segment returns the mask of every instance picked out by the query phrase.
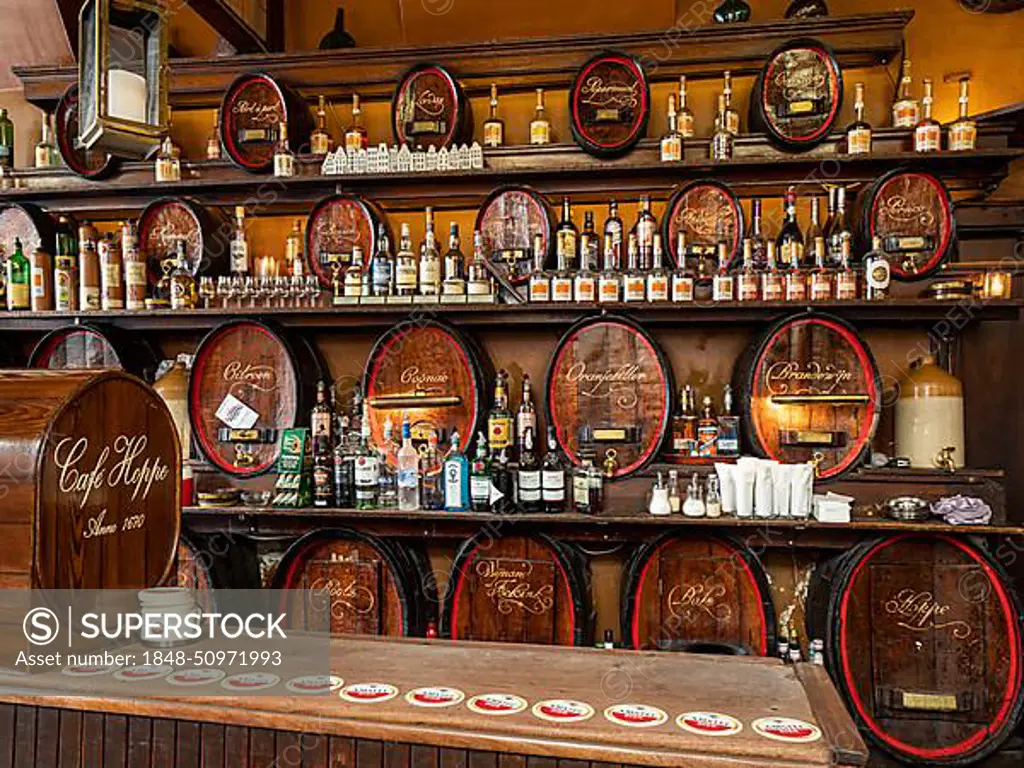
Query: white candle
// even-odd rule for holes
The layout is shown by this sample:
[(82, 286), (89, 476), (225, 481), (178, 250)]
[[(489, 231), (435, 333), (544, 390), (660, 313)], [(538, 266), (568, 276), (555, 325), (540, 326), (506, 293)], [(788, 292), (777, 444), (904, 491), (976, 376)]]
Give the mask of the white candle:
[(147, 91), (145, 78), (132, 72), (120, 69), (111, 69), (108, 74), (108, 116), (120, 119), (143, 123), (147, 123), (146, 112)]

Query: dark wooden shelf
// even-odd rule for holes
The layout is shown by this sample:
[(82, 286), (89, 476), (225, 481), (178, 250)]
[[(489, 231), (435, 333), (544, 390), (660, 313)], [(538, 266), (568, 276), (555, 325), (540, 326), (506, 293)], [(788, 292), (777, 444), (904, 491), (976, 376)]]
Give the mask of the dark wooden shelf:
[[(813, 36), (833, 47), (843, 68), (869, 67), (889, 62), (901, 51), (904, 29), (914, 15), (910, 10), (797, 20), (778, 20), (738, 25), (669, 28), (639, 33), (558, 36), (427, 46), (363, 47), (345, 50), (183, 59), (171, 60), (171, 102), (176, 108), (216, 107), (230, 82), (240, 74), (263, 70), (293, 85), (311, 102), (319, 93), (335, 100), (356, 90), (366, 99), (389, 99), (403, 71), (422, 61), (437, 61), (451, 68), (470, 96), (485, 95), (493, 81), (504, 91), (531, 90), (536, 87), (567, 88), (577, 69), (594, 53), (610, 48), (637, 56), (653, 81), (670, 80), (685, 72), (689, 77), (719, 77), (725, 68), (739, 75), (756, 74), (769, 54), (780, 44), (795, 37)], [(28, 100), (50, 110), (68, 85), (78, 80), (76, 67), (45, 65), (13, 67)]]
[(314, 329), (361, 327), (380, 328), (417, 318), (439, 318), (461, 326), (566, 326), (604, 310), (632, 315), (648, 326), (673, 326), (687, 324), (760, 324), (810, 308), (826, 311), (863, 324), (931, 323), (943, 319), (956, 319), (959, 324), (974, 320), (997, 321), (1018, 320), (1024, 307), (1024, 299), (943, 301), (915, 298), (894, 298), (881, 301), (829, 301), (810, 305), (781, 302), (696, 302), (692, 304), (538, 304), (456, 305), (427, 304), (341, 307), (240, 307), (198, 309), (184, 312), (171, 310), (64, 312), (0, 312), (0, 330), (42, 331), (76, 322), (99, 322), (133, 330), (203, 330), (235, 317), (252, 317), (272, 320), (283, 326)]

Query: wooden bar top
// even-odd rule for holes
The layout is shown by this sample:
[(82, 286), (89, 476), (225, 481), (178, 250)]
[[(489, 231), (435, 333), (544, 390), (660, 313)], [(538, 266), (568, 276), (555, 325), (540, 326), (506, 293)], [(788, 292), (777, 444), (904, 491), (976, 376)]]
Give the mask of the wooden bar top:
[[(56, 672), (0, 679), (0, 703), (312, 733), (524, 755), (654, 766), (818, 766), (866, 764), (867, 751), (822, 667), (804, 664), (789, 667), (774, 659), (438, 641), (347, 638), (333, 641), (331, 668), (344, 682), (343, 693), (353, 684), (378, 683), (395, 686), (399, 692), (390, 699), (357, 704), (338, 695), (294, 695), (280, 681), (280, 695), (247, 696), (200, 696), (162, 680), (117, 684), (124, 697), (98, 696), (94, 678), (74, 678)], [(592, 707), (590, 719), (569, 722), (542, 719), (535, 705), (553, 699), (570, 699)], [(721, 713), (739, 721), (715, 736), (687, 730), (676, 719), (690, 712)], [(424, 686), (445, 686), (465, 693), (465, 700), (447, 707), (414, 706), (405, 695)], [(642, 705), (667, 714), (665, 721), (652, 726), (623, 725), (610, 708), (623, 705)], [(512, 694), (526, 701), (526, 709), (510, 714), (483, 714), (496, 700), (473, 706), (473, 698), (485, 694)], [(754, 722), (769, 717), (790, 718), (811, 727), (791, 723), (779, 728), (757, 729)]]

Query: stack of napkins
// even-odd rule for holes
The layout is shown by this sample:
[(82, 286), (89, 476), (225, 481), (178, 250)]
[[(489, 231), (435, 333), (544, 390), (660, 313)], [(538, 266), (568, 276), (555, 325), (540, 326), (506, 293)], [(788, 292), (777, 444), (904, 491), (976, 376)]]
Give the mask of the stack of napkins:
[(854, 498), (831, 492), (814, 495), (813, 512), (815, 519), (824, 523), (849, 523), (851, 519), (851, 509)]

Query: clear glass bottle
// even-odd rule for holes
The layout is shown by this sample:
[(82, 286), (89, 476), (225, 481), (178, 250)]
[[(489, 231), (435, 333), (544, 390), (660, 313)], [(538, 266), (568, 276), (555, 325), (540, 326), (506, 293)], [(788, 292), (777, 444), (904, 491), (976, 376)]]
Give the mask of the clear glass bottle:
[(542, 497), (543, 511), (549, 514), (557, 514), (565, 511), (567, 499), (566, 476), (566, 463), (562, 457), (554, 425), (548, 425), (547, 452), (544, 459), (541, 472)]
[(181, 181), (180, 153), (168, 133), (161, 143), (155, 162), (155, 179), (157, 183), (173, 183)]
[(458, 223), (450, 222), (449, 246), (444, 257), (444, 279), (442, 285), (443, 294), (447, 296), (460, 296), (465, 295), (466, 291), (464, 256), (461, 250)]
[(597, 280), (595, 274), (598, 264), (599, 246), (595, 229), (593, 212), (587, 211), (585, 215), (585, 222), (583, 231), (580, 236), (579, 259), (579, 268), (573, 280), (573, 297), (576, 302), (592, 302), (596, 300), (597, 288)]
[(604, 227), (604, 254), (605, 264), (610, 258), (616, 272), (620, 269), (624, 261), (623, 247), (624, 243), (624, 225), (618, 214), (618, 208), (616, 200), (610, 200), (609, 208)]
[(385, 297), (391, 294), (394, 282), (393, 267), (393, 259), (390, 252), (390, 243), (385, 226), (382, 222), (378, 229), (378, 248), (372, 259), (370, 267), (371, 279), (371, 294), (375, 297)]
[(603, 303), (613, 303), (621, 301), (622, 283), (619, 271), (619, 264), (617, 258), (618, 250), (614, 245), (611, 234), (606, 231), (602, 270), (598, 278), (598, 302)]
[(671, 514), (678, 514), (681, 512), (682, 500), (679, 489), (679, 472), (675, 469), (670, 469), (668, 475), (668, 501)]
[(668, 125), (667, 130), (660, 140), (660, 158), (662, 162), (680, 162), (683, 158), (683, 140), (678, 128), (678, 121), (676, 107), (676, 97), (673, 93), (668, 96)]
[(487, 512), (490, 506), (491, 485), (492, 481), (491, 472), (491, 460), (489, 454), (485, 435), (481, 432), (477, 437), (476, 452), (473, 460), (470, 465), (470, 498), (473, 511), (482, 512)]
[(669, 277), (663, 265), (664, 261), (661, 234), (656, 232), (654, 238), (653, 262), (650, 272), (648, 272), (646, 280), (647, 284), (646, 289), (648, 302), (663, 302), (669, 300)]
[(639, 249), (637, 235), (630, 232), (627, 253), (627, 266), (623, 281), (624, 285), (623, 292), (623, 302), (643, 302), (646, 297), (646, 282), (644, 273), (639, 269)]
[(797, 218), (797, 195), (794, 187), (790, 187), (787, 191), (785, 198), (785, 219), (776, 239), (776, 244), (780, 259), (785, 263), (793, 263), (795, 253), (795, 261), (802, 261), (803, 255), (804, 239)]
[(303, 253), (303, 245), (304, 241), (302, 229), (302, 219), (296, 218), (291, 229), (286, 237), (285, 246), (285, 262), (292, 276), (303, 277), (305, 270), (305, 263)]
[(882, 239), (875, 235), (872, 239), (872, 250), (864, 257), (865, 281), (865, 299), (872, 301), (888, 299), (891, 270), (887, 256), (882, 248)]
[(697, 424), (697, 447), (698, 455), (702, 457), (712, 457), (717, 455), (718, 440), (720, 427), (717, 414), (714, 408), (712, 399), (710, 395), (705, 395), (702, 399), (701, 411)]
[(687, 87), (685, 75), (680, 75), (679, 82), (679, 96), (677, 126), (680, 134), (684, 141), (695, 136), (695, 121), (693, 113), (689, 108), (687, 102)]
[(726, 242), (720, 242), (717, 247), (717, 263), (712, 280), (712, 300), (716, 302), (734, 301), (734, 277), (728, 270), (728, 254)]
[(530, 124), (530, 145), (545, 145), (550, 143), (551, 139), (550, 128), (550, 123), (546, 115), (544, 103), (544, 88), (536, 88), (536, 100), (535, 115)]
[(324, 95), (318, 96), (318, 106), (315, 117), (315, 126), (310, 135), (310, 150), (311, 154), (320, 156), (328, 154), (332, 149), (333, 143), (327, 128), (326, 105)]
[(542, 303), (551, 301), (551, 277), (545, 269), (545, 259), (546, 255), (543, 245), (543, 236), (538, 232), (534, 237), (534, 264), (529, 279), (529, 298), (530, 302)]
[(756, 269), (762, 269), (766, 262), (766, 239), (763, 233), (762, 222), (762, 202), (758, 197), (751, 200), (751, 218), (746, 237), (750, 241), (752, 262)]
[(710, 159), (715, 162), (727, 162), (732, 158), (734, 137), (727, 129), (727, 115), (725, 97), (723, 93), (718, 96), (718, 109), (715, 121), (715, 127), (710, 146)]
[(948, 147), (950, 151), (970, 151), (976, 149), (977, 129), (976, 122), (969, 117), (969, 77), (965, 76), (959, 80), (959, 118), (948, 127)]
[[(805, 302), (807, 299), (808, 280), (807, 273), (802, 264), (798, 261), (791, 261), (788, 268), (785, 272), (783, 277), (784, 287), (784, 299), (788, 302)], [(812, 246), (811, 253), (815, 252)]]
[(419, 454), (412, 444), (411, 427), (408, 415), (404, 415), (402, 429), (402, 446), (397, 453), (397, 480), (398, 506), (401, 511), (414, 511), (420, 509), (420, 493)]
[(279, 131), (277, 143), (273, 159), (273, 166), (274, 176), (278, 178), (289, 178), (296, 175), (295, 158), (289, 145), (288, 134), (288, 127), (286, 121), (279, 123)]
[[(809, 257), (813, 254), (814, 243), (816, 239), (824, 234), (823, 230), (820, 223), (820, 197), (816, 195), (810, 197), (810, 222), (804, 234), (803, 253)], [(834, 207), (835, 193), (834, 188), (829, 188), (829, 212), (830, 220), (834, 213)], [(782, 263), (787, 264), (791, 262), (784, 259)]]
[(755, 269), (752, 259), (751, 243), (750, 239), (743, 239), (743, 257), (741, 271), (738, 277), (737, 300), (744, 302), (758, 301), (760, 297), (760, 273)]
[(419, 291), (421, 295), (430, 296), (438, 296), (441, 291), (442, 274), (441, 261), (434, 228), (433, 209), (427, 206), (425, 213), (425, 236), (420, 250), (419, 273)]
[(651, 210), (651, 199), (647, 196), (642, 196), (639, 202), (637, 220), (631, 232), (636, 235), (638, 248), (638, 266), (641, 271), (648, 271), (652, 265), (654, 241), (654, 236), (657, 230), (657, 221)]
[(41, 126), (41, 140), (36, 144), (34, 153), (35, 165), (36, 168), (47, 168), (59, 164), (59, 153), (53, 139), (53, 133), (50, 122), (51, 118), (49, 114), (43, 112)]
[(760, 273), (761, 283), (761, 299), (767, 302), (780, 301), (784, 298), (785, 270), (780, 269), (776, 256), (775, 244), (769, 241), (767, 263), (764, 270)]
[(398, 445), (394, 438), (394, 424), (390, 416), (387, 416), (383, 424), (381, 441), (377, 448), (379, 459), (378, 492), (378, 506), (385, 508), (395, 508), (397, 504), (397, 473), (396, 475)]
[(833, 297), (832, 293), (834, 281), (832, 275), (832, 271), (826, 263), (824, 238), (820, 238), (815, 242), (814, 265), (809, 276), (809, 298), (811, 302), (830, 301)]
[(542, 511), (542, 475), (541, 464), (534, 446), (534, 429), (531, 427), (526, 429), (520, 451), (517, 473), (517, 491), (519, 507), (526, 513), (534, 513)]
[(826, 240), (826, 264), (831, 267), (839, 266), (842, 256), (842, 245), (844, 236), (850, 236), (849, 226), (847, 221), (846, 188), (840, 185), (836, 191), (836, 212), (834, 225)]
[(488, 119), (483, 123), (483, 147), (499, 147), (503, 145), (504, 141), (504, 122), (498, 115), (498, 93), (496, 84), (491, 84), (490, 91), (490, 111)]
[(701, 487), (698, 475), (695, 473), (687, 487), (687, 494), (682, 506), (683, 515), (689, 518), (700, 518), (705, 517), (706, 510), (704, 502), (702, 498)]
[(579, 237), (577, 228), (572, 219), (569, 197), (564, 197), (562, 208), (562, 219), (556, 231), (556, 256), (557, 270), (551, 279), (551, 301), (568, 302), (572, 300), (572, 282), (571, 265), (576, 262), (578, 254), (578, 243)]
[(170, 278), (171, 287), (170, 302), (171, 309), (178, 310), (190, 310), (196, 308), (197, 292), (195, 277), (187, 270), (187, 257), (185, 239), (179, 239), (176, 243), (176, 256), (175, 265)]
[(375, 509), (378, 505), (378, 498), (380, 461), (378, 453), (370, 446), (370, 422), (365, 404), (361, 420), (360, 441), (354, 453), (354, 465), (355, 505), (357, 509)]
[(233, 276), (244, 277), (250, 273), (249, 259), (249, 250), (245, 227), (245, 206), (235, 206), (235, 223), (230, 246), (230, 271)]
[(730, 71), (725, 71), (723, 75), (723, 94), (725, 105), (725, 130), (734, 137), (738, 136), (740, 131), (740, 120), (739, 113), (732, 107), (732, 80)]
[(719, 480), (717, 476), (713, 474), (708, 476), (707, 485), (707, 491), (705, 501), (705, 516), (708, 518), (720, 518), (722, 514), (722, 507), (721, 496), (719, 488)]
[(519, 409), (517, 410), (515, 422), (516, 426), (516, 441), (521, 447), (527, 429), (532, 429), (535, 435), (537, 434), (537, 413), (532, 394), (532, 385), (529, 375), (524, 372), (522, 382), (522, 394)]
[(443, 465), (444, 489), (444, 507), (447, 512), (461, 512), (470, 511), (471, 503), (469, 479), (469, 463), (466, 457), (460, 450), (460, 438), (457, 431), (453, 431), (451, 435), (451, 445)]
[(676, 256), (676, 269), (672, 272), (671, 285), (671, 301), (677, 303), (692, 302), (694, 298), (694, 289), (695, 281), (693, 272), (688, 265), (686, 249), (686, 238), (684, 230), (679, 229), (677, 233)]
[(911, 60), (907, 57), (903, 62), (901, 79), (899, 89), (899, 95), (892, 108), (892, 124), (894, 128), (914, 128), (919, 121), (919, 104), (912, 96)]
[(363, 122), (362, 113), (360, 106), (360, 98), (358, 94), (352, 93), (352, 122), (346, 130), (344, 136), (344, 141), (345, 149), (347, 153), (357, 152), (361, 149), (367, 149), (369, 144), (368, 132)]
[(28, 310), (30, 306), (31, 264), (23, 252), (21, 239), (16, 237), (14, 241), (14, 252), (5, 261), (6, 275), (6, 291), (7, 307), (8, 311), (23, 310)]
[(941, 125), (932, 117), (933, 93), (933, 84), (931, 80), (926, 78), (924, 82), (924, 96), (922, 100), (922, 115), (920, 120), (914, 128), (914, 150), (919, 153), (936, 152), (941, 150)]
[(858, 275), (852, 264), (851, 247), (851, 237), (849, 233), (844, 233), (842, 240), (842, 249), (840, 265), (835, 273), (835, 284), (834, 295), (836, 300), (850, 301), (858, 299)]
[(220, 111), (215, 109), (213, 124), (211, 132), (208, 136), (206, 146), (206, 159), (210, 161), (216, 161), (221, 159), (222, 154), (219, 130), (220, 118)]
[(421, 489), (421, 506), (424, 510), (439, 511), (444, 509), (444, 490), (443, 469), (438, 450), (438, 435), (432, 431), (428, 438), (428, 445), (426, 453), (421, 456), (420, 463)]
[(855, 120), (846, 130), (846, 153), (852, 155), (870, 153), (872, 148), (872, 129), (870, 125), (865, 119), (864, 83), (859, 82), (855, 84)]
[(413, 296), (417, 289), (418, 265), (413, 249), (410, 228), (408, 222), (402, 222), (401, 226), (399, 243), (395, 258), (395, 287), (397, 296)]
[(352, 298), (361, 298), (363, 295), (364, 280), (363, 255), (361, 246), (354, 245), (352, 251), (351, 259), (349, 265), (344, 269), (343, 286), (343, 292), (345, 297)]
[(732, 386), (726, 383), (723, 390), (722, 412), (718, 415), (718, 432), (716, 454), (720, 456), (739, 456), (739, 416), (734, 413)]

